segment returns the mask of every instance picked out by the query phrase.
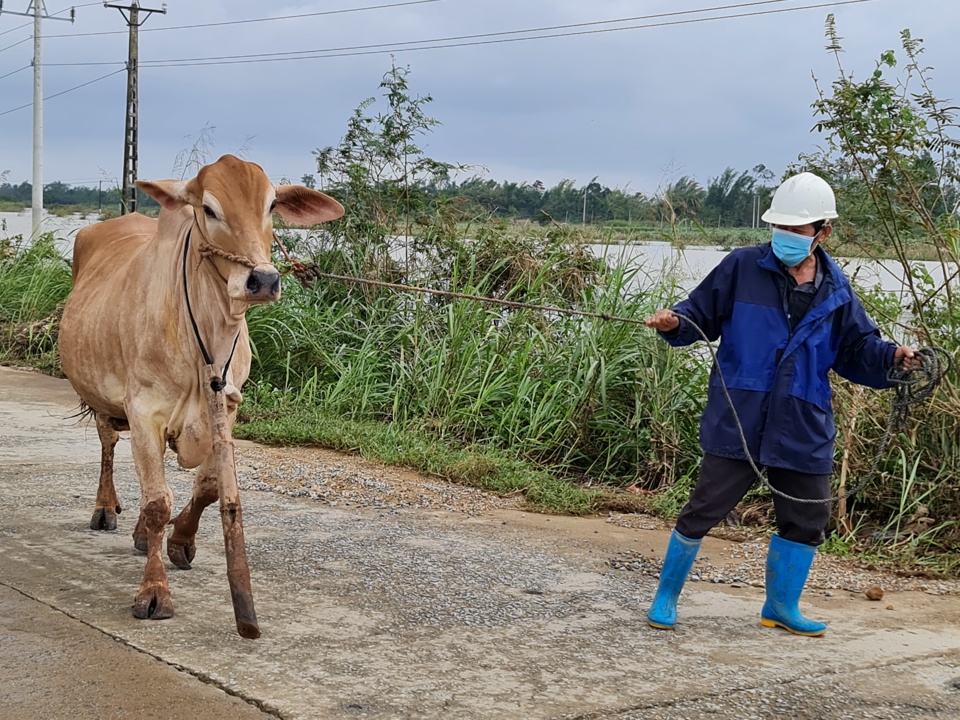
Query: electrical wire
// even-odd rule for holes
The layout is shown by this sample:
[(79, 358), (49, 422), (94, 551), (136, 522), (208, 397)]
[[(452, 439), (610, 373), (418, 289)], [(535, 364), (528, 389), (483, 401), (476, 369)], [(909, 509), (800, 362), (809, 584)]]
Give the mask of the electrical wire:
[(13, 75), (27, 69), (31, 68), (33, 66), (29, 64), (16, 70), (12, 71), (0, 76), (0, 80)]
[[(768, 15), (827, 7), (875, 2), (877, 0), (846, 0), (839, 2), (832, 2), (789, 8), (708, 17), (620, 27), (519, 37), (430, 45), (425, 45), (418, 47), (395, 47), (399, 45), (409, 45), (414, 43), (443, 42), (443, 39), (434, 41), (413, 41), (405, 43), (387, 43), (368, 47), (385, 49), (365, 49), (343, 52), (336, 49), (331, 50), (306, 51), (293, 57), (235, 56), (239, 59), (209, 60), (203, 58), (171, 61), (144, 61), (140, 66), (153, 67), (176, 67), (239, 64), (293, 60), (320, 59), (385, 54), (396, 52), (490, 45), (546, 39), (610, 33), (620, 31), (684, 25), (721, 20)], [(489, 35), (503, 35), (534, 31), (508, 31)]]
[[(405, 50), (419, 50), (494, 44), (560, 37), (587, 35), (634, 29), (670, 26), (744, 17), (752, 17), (825, 7), (860, 4), (877, 0), (843, 0), (842, 1), (804, 6), (709, 17), (613, 28), (609, 28), (515, 38), (503, 38), (473, 42), (405, 48)], [(318, 53), (337, 53), (292, 57), (262, 58), (258, 55), (249, 56), (258, 59), (240, 59), (214, 62), (208, 61), (187, 62), (181, 61), (142, 61), (139, 66), (162, 67), (175, 67), (195, 65), (215, 65), (288, 60), (320, 59), (328, 57), (341, 57), (359, 55), (381, 54), (394, 51), (396, 42), (368, 47), (391, 47), (391, 50), (368, 50), (340, 53), (328, 50), (304, 51)], [(83, 84), (51, 96), (56, 97), (99, 81), (123, 71), (126, 63), (43, 63), (52, 66), (74, 66), (124, 64), (123, 68)], [(537, 32), (537, 29), (485, 34), (477, 37), (489, 37), (528, 32)], [(571, 27), (583, 27), (602, 23), (623, 22), (617, 21), (598, 21), (576, 24)], [(711, 11), (710, 9), (670, 12), (664, 15), (686, 14)], [(763, 2), (739, 4), (745, 6), (781, 2), (785, 0), (763, 0)], [(30, 106), (26, 104), (0, 113), (2, 116)], [(440, 40), (410, 42), (441, 42)]]
[[(842, 0), (802, 6), (671, 21), (618, 27), (534, 35), (526, 37), (502, 37), (504, 36), (545, 31), (557, 28), (587, 27), (598, 24), (625, 22), (631, 20), (626, 18), (615, 20), (586, 22), (568, 25), (443, 38), (290, 52), (157, 60), (142, 60), (139, 67), (177, 67), (240, 64), (289, 60), (301, 60), (383, 54), (401, 51), (410, 51), (499, 44), (544, 39), (590, 35), (629, 30), (674, 26), (723, 20), (762, 16), (813, 9), (875, 2), (878, 0)], [(638, 17), (654, 18), (715, 11), (716, 7)], [(98, 66), (123, 64), (119, 62), (91, 62), (87, 63), (47, 63), (51, 66)], [(759, 2), (717, 7), (746, 7), (790, 0), (763, 0)], [(472, 38), (498, 38), (463, 42), (452, 41)], [(421, 43), (446, 43), (411, 47), (402, 47)]]
[(0, 53), (18, 46), (29, 41), (33, 40), (32, 35), (17, 42), (0, 49)]
[[(54, 17), (70, 10), (74, 10), (78, 8), (88, 7), (94, 5), (101, 5), (103, 2), (92, 2), (84, 4), (72, 6), (43, 17)], [(11, 32), (31, 26), (34, 23), (31, 21), (7, 30), (0, 32), (0, 36), (4, 35)], [(27, 40), (32, 39), (32, 33), (27, 39)]]
[[(226, 26), (283, 20), (352, 13), (358, 12), (440, 2), (442, 0), (408, 0), (404, 2), (399, 2), (355, 8), (350, 8), (282, 16), (249, 19), (208, 23), (174, 26), (141, 28), (140, 32), (156, 32)], [(128, 31), (103, 31), (99, 32), (58, 34), (45, 36), (49, 38), (85, 37), (122, 34), (126, 35)]]
[(559, 30), (615, 24), (643, 20), (649, 20), (734, 9), (740, 9), (760, 5), (778, 4), (795, 0), (756, 0), (751, 2), (697, 9), (667, 12), (607, 20), (593, 21), (516, 30), (455, 36), (425, 40), (385, 43), (342, 47), (308, 51), (254, 54), (203, 58), (187, 58), (186, 61), (212, 60), (228, 60), (240, 58), (291, 56), (319, 52), (334, 52), (384, 48), (407, 45), (480, 39)]
[[(95, 83), (117, 74), (125, 71), (125, 67), (84, 83), (42, 98), (44, 101), (58, 97)], [(0, 117), (32, 106), (32, 102), (21, 106), (0, 112)]]
[(1, 32), (0, 31), (0, 36), (4, 35), (8, 33), (13, 32), (20, 29), (25, 28), (33, 24), (32, 22), (29, 22)]

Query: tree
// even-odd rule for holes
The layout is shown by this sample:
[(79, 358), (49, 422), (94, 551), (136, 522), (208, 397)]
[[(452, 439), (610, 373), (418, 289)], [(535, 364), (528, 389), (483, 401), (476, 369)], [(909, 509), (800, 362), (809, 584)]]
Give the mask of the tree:
[[(883, 247), (892, 248), (904, 271), (905, 282), (913, 300), (911, 309), (924, 335), (955, 338), (960, 327), (960, 303), (957, 299), (957, 265), (960, 254), (960, 230), (956, 213), (960, 142), (956, 138), (955, 107), (935, 97), (930, 86), (930, 68), (920, 65), (923, 46), (907, 29), (901, 32), (901, 44), (907, 59), (903, 77), (890, 83), (884, 73), (898, 67), (894, 51), (883, 52), (871, 75), (859, 83), (844, 71), (840, 58), (842, 37), (838, 36), (832, 14), (826, 22), (827, 48), (836, 58), (839, 74), (828, 93), (817, 85), (819, 98), (812, 106), (819, 117), (816, 128), (826, 134), (826, 147), (800, 158), (802, 167), (819, 173), (833, 183), (844, 201), (839, 226), (845, 235), (856, 237), (855, 226), (870, 227)], [(911, 262), (911, 246), (920, 242), (932, 243), (941, 264), (944, 281), (936, 282), (923, 268)]]
[(706, 193), (700, 184), (694, 179), (687, 176), (683, 176), (667, 187), (660, 197), (660, 201), (662, 212), (662, 218), (672, 225), (684, 218), (696, 218), (703, 207), (706, 197)]
[(742, 226), (751, 224), (755, 183), (754, 178), (746, 171), (739, 174), (731, 167), (727, 167), (721, 175), (710, 180), (704, 199), (704, 221), (712, 225), (715, 220), (718, 225), (722, 223), (729, 226)]
[(410, 236), (410, 225), (416, 213), (429, 209), (427, 188), (447, 186), (451, 170), (459, 166), (428, 158), (417, 144), (418, 137), (430, 132), (440, 122), (426, 115), (424, 107), (432, 101), (432, 97), (411, 94), (408, 82), (410, 70), (392, 64), (379, 86), (387, 103), (387, 111), (371, 116), (366, 113), (377, 101), (372, 97), (362, 102), (348, 122), (347, 132), (338, 145), (314, 151), (319, 174), (331, 181), (327, 191), (336, 193), (346, 208), (345, 216), (335, 224), (335, 228), (383, 243), (398, 225), (404, 226), (406, 235)]

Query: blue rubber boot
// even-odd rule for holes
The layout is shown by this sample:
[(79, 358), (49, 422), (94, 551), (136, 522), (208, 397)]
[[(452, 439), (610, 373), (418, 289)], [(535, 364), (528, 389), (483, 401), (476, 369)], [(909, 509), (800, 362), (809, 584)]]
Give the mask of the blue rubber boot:
[(648, 624), (652, 627), (660, 629), (674, 629), (677, 618), (676, 603), (702, 542), (699, 538), (694, 540), (684, 536), (674, 529), (665, 556), (656, 595), (647, 617)]
[(772, 535), (766, 565), (766, 601), (761, 612), (761, 625), (768, 627), (781, 627), (792, 633), (805, 636), (822, 636), (827, 628), (826, 624), (808, 619), (801, 614), (798, 605), (799, 599), (809, 573), (816, 551), (814, 546), (794, 542), (784, 539), (777, 535)]

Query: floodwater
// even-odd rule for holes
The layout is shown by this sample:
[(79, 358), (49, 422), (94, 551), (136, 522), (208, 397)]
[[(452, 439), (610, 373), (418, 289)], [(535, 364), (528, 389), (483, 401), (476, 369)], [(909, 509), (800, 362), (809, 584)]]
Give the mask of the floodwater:
[[(669, 274), (686, 290), (690, 290), (718, 264), (727, 253), (722, 248), (697, 246), (679, 250), (667, 242), (649, 242), (641, 244), (621, 245), (592, 245), (591, 249), (596, 256), (604, 258), (611, 267), (624, 266), (639, 269), (636, 281), (640, 287), (652, 286)], [(842, 258), (837, 261), (849, 276), (856, 279), (858, 286), (873, 289), (879, 285), (883, 291), (899, 293), (907, 297), (901, 265), (893, 260), (880, 261)], [(53, 232), (58, 239), (58, 245), (66, 257), (72, 257), (73, 239), (79, 229), (98, 220), (98, 215), (56, 217), (45, 213), (41, 227), (44, 232)], [(30, 209), (19, 213), (0, 212), (0, 238), (21, 236), (28, 238), (31, 231), (32, 217)], [(938, 287), (944, 280), (944, 269), (938, 262), (917, 262), (917, 267), (925, 269)], [(952, 273), (957, 269), (948, 266), (948, 272)]]

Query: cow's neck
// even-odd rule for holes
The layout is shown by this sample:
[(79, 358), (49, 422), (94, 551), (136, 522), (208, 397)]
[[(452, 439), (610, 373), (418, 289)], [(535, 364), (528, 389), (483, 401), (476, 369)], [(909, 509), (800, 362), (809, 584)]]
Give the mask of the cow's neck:
[[(227, 282), (220, 274), (211, 259), (202, 257), (197, 248), (202, 238), (196, 225), (192, 222), (184, 229), (179, 258), (180, 287), (183, 292), (183, 311), (191, 336), (199, 335), (195, 350), (201, 364), (211, 363), (220, 371), (233, 354), (234, 345), (245, 324), (245, 312), (250, 305), (230, 299), (227, 290)], [(201, 342), (208, 358), (203, 357), (200, 347)], [(183, 265), (184, 252), (186, 259), (185, 273)], [(185, 275), (186, 287), (182, 286)], [(189, 319), (192, 313), (193, 322)], [(189, 311), (187, 305), (189, 299)]]

